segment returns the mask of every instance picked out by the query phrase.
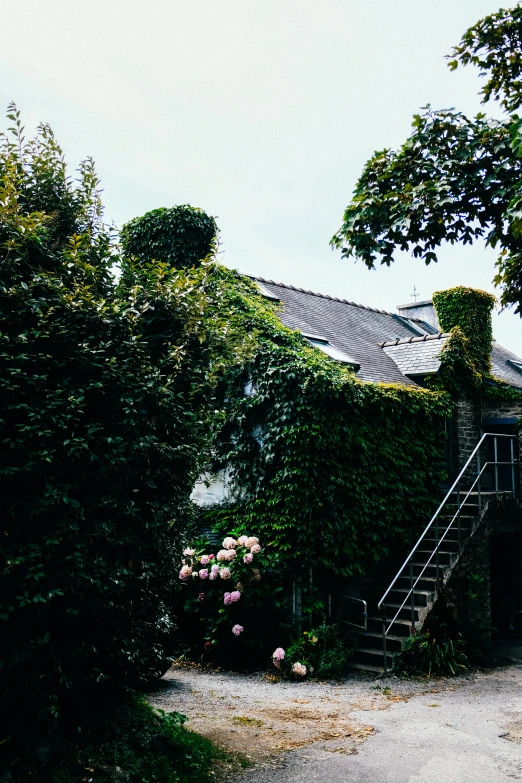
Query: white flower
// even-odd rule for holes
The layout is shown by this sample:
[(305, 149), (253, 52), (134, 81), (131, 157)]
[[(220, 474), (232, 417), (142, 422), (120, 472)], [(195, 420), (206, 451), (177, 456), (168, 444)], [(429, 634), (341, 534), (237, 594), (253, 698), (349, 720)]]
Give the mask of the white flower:
[(226, 560), (228, 552), (224, 549), (223, 549), (218, 552), (216, 557), (218, 561), (221, 561)]
[(226, 567), (221, 569), (219, 573), (221, 578), (226, 580), (230, 578), (231, 577), (231, 573), (230, 568)]
[(237, 542), (234, 538), (230, 537), (226, 537), (223, 541), (222, 547), (223, 545), (224, 549), (230, 549), (235, 547)]
[(228, 561), (232, 561), (236, 556), (236, 550), (234, 549), (229, 549), (228, 551), (227, 549), (226, 558), (224, 558)]
[(238, 538), (237, 543), (240, 546), (245, 547), (248, 539), (249, 538), (245, 535), (243, 535)]
[(292, 672), (297, 675), (302, 677), (306, 676), (307, 671), (306, 666), (305, 666), (299, 662), (297, 662), (293, 664), (292, 668)]
[(256, 537), (249, 537), (244, 545), (248, 548), (250, 548), (255, 545), (259, 544), (259, 539)]
[(195, 555), (195, 550), (190, 548), (186, 548), (183, 552), (183, 555), (187, 556), (192, 557)]
[(254, 544), (251, 548), (251, 554), (258, 554), (261, 550), (261, 548), (259, 544)]
[(192, 574), (192, 567), (187, 565), (183, 565), (180, 571), (180, 576), (180, 577), (184, 579)]

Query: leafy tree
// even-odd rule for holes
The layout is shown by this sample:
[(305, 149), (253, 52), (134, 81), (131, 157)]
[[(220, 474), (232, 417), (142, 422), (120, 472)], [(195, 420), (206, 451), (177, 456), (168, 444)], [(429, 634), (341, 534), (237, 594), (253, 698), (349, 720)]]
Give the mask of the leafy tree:
[(0, 478), (2, 490), (2, 535), (0, 541), (0, 686), (3, 698), (0, 732), (0, 755), (28, 759), (27, 736), (32, 743), (46, 731), (56, 735), (84, 728), (90, 710), (123, 687), (143, 681), (162, 670), (166, 644), (173, 628), (171, 601), (181, 539), (191, 520), (189, 494), (208, 450), (213, 390), (223, 367), (242, 351), (241, 337), (234, 338), (234, 317), (221, 290), (220, 273), (209, 259), (197, 268), (176, 270), (164, 262), (126, 261), (125, 281), (117, 283), (112, 272), (117, 256), (113, 233), (103, 224), (98, 180), (91, 159), (80, 165), (77, 181), (69, 179), (62, 153), (48, 125), (40, 126), (35, 140), (26, 142), (18, 111), (10, 106), (11, 131), (0, 136)]
[(495, 283), (501, 287), (501, 302), (522, 315), (522, 244), (521, 119), (514, 113), (522, 102), (521, 80), (522, 66), (522, 9), (518, 6), (486, 17), (465, 33), (450, 62), (451, 69), (470, 63), (475, 64), (488, 79), (482, 91), (484, 103), (491, 99), (498, 101), (508, 115), (505, 120), (488, 119), (482, 112), (473, 119), (453, 110), (436, 112), (427, 106), (423, 113), (414, 116), (412, 133), (398, 151), (387, 149), (375, 153), (366, 165), (344, 214), (343, 224), (332, 240), (332, 245), (342, 250), (343, 257), (354, 256), (373, 269), (377, 259), (388, 265), (393, 262), (395, 250), (406, 250), (428, 263), (437, 261), (436, 249), (445, 242), (470, 244), (479, 239), (499, 250)]

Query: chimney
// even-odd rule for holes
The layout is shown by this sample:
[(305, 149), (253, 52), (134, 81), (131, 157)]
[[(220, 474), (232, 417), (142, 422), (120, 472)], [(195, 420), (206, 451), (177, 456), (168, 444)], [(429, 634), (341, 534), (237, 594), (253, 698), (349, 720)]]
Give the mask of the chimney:
[(408, 304), (400, 305), (396, 306), (400, 316), (407, 318), (417, 318), (426, 322), (433, 327), (440, 331), (440, 327), (435, 309), (431, 300), (426, 300)]

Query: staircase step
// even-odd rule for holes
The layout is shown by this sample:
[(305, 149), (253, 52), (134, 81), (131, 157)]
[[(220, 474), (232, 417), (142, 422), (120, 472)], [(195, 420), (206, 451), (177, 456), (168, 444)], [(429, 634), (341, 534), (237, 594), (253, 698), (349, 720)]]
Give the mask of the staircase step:
[[(409, 636), (411, 631), (411, 624), (408, 619), (398, 618), (394, 622), (392, 628), (393, 634), (403, 638)], [(368, 630), (382, 634), (382, 616), (374, 615), (368, 617)], [(389, 615), (387, 622), (388, 626), (393, 616), (393, 615)]]
[[(379, 649), (382, 654), (383, 646), (383, 641), (382, 632), (371, 631), (373, 632), (367, 632), (362, 636), (360, 638), (360, 643), (365, 647)], [(389, 652), (399, 652), (402, 648), (402, 643), (405, 637), (390, 634), (386, 636), (387, 642), (387, 648)]]
[(364, 663), (359, 663), (353, 660), (350, 664), (350, 668), (358, 670), (371, 672), (377, 674), (384, 674), (384, 667), (380, 666), (372, 665)]
[[(384, 656), (383, 649), (359, 647), (355, 653), (354, 662), (376, 666), (383, 665)], [(393, 655), (387, 649), (387, 664), (389, 669), (393, 667)]]

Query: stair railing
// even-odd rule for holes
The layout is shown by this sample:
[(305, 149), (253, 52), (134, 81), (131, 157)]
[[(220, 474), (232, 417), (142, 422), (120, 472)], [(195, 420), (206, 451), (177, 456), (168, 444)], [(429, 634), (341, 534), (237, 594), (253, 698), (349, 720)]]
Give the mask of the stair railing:
[[(518, 439), (513, 435), (484, 433), (433, 516), (378, 604), (378, 608), (382, 613), (382, 624), (384, 669), (387, 673), (387, 637), (398, 616), (409, 601), (411, 610), (411, 629), (415, 628), (415, 587), (435, 558), (437, 585), (440, 571), (439, 558), (440, 546), (457, 519), (458, 535), (458, 556), (462, 552), (461, 511), (476, 486), (477, 488), (477, 504), (480, 517), (482, 505), (481, 479), (487, 467), (494, 466), (495, 493), (504, 492), (515, 495), (517, 487), (515, 467), (517, 463), (515, 444)], [(400, 578), (405, 575), (407, 568), (410, 584), (410, 589), (391, 621), (388, 623), (385, 608), (386, 599)], [(415, 580), (413, 572), (413, 558), (429, 532), (435, 532), (435, 546)], [(456, 510), (441, 536), (439, 534), (439, 516), (455, 492), (457, 497)], [(474, 459), (476, 459), (476, 477), (462, 501), (460, 484)], [(511, 465), (511, 490), (499, 490), (499, 465)], [(498, 461), (498, 438), (510, 438), (510, 461)], [(494, 460), (487, 460), (481, 464), (480, 455), (481, 446), (489, 438), (493, 438)], [(476, 525), (470, 531), (471, 536), (474, 532)]]

